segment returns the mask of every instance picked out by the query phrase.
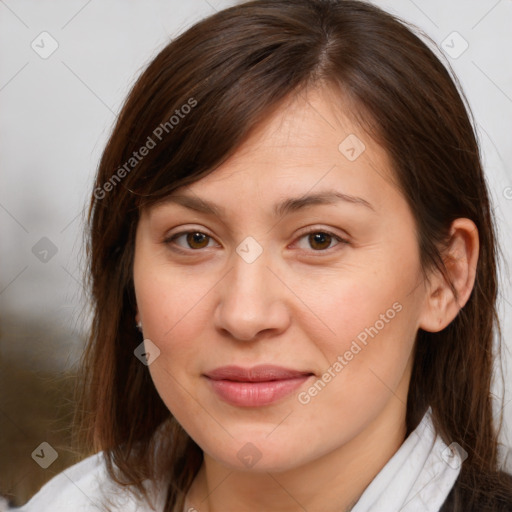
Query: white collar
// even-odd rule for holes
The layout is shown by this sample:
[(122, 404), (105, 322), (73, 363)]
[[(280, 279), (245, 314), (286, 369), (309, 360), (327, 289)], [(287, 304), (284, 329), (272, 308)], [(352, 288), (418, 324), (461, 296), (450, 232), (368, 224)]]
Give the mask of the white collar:
[(436, 432), (432, 420), (432, 412), (430, 406), (422, 420), (415, 430), (410, 434), (395, 454), (377, 475), (365, 490), (350, 512), (438, 512), (452, 488), (459, 474), (462, 462), (468, 456), (457, 443), (451, 443), (448, 447)]

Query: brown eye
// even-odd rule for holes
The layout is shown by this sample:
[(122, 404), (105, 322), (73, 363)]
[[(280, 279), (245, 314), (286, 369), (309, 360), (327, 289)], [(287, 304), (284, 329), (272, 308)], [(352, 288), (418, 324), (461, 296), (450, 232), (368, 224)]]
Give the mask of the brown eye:
[[(178, 251), (178, 248), (182, 249), (195, 250), (203, 249), (207, 247), (212, 238), (208, 235), (204, 233), (196, 231), (187, 231), (174, 234), (164, 241), (165, 244), (178, 246), (174, 248)], [(182, 238), (186, 241), (181, 241)]]
[(330, 249), (333, 249), (340, 244), (339, 250), (343, 248), (341, 246), (349, 244), (349, 241), (329, 231), (320, 230), (316, 229), (317, 230), (311, 230), (299, 237), (297, 244), (300, 249), (310, 252), (323, 253), (331, 253)]
[(200, 249), (206, 247), (208, 244), (209, 237), (206, 234), (198, 232), (190, 232), (186, 234), (186, 240), (190, 247), (196, 249)]
[(333, 237), (329, 234), (324, 232), (316, 232), (308, 234), (308, 241), (313, 249), (317, 250), (321, 250), (329, 248)]

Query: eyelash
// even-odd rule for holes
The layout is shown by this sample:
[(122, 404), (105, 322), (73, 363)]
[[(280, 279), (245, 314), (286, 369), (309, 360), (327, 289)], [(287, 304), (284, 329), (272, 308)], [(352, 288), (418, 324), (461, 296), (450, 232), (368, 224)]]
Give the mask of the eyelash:
[[(328, 247), (327, 249), (313, 250), (307, 252), (317, 253), (320, 256), (326, 252), (330, 253), (332, 249), (338, 245), (346, 245), (350, 243), (347, 240), (332, 232), (327, 230), (312, 229), (300, 235), (297, 240), (299, 240), (311, 234), (324, 234), (328, 235), (339, 242), (339, 243), (332, 247)], [(214, 239), (209, 235), (199, 230), (189, 230), (187, 231), (183, 231), (174, 234), (167, 238), (162, 242), (166, 245), (172, 245), (174, 241), (184, 235), (187, 235), (191, 233), (197, 233), (204, 235), (210, 239)], [(172, 250), (181, 254), (185, 254), (189, 255), (190, 253), (198, 252), (209, 247), (207, 247), (200, 249), (191, 249), (185, 250), (176, 246), (171, 248)]]

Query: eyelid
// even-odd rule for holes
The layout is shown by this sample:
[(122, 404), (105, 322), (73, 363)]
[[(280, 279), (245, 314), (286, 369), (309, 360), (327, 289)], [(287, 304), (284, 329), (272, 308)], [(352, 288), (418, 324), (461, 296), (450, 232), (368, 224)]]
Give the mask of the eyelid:
[(343, 234), (337, 233), (333, 228), (329, 228), (320, 226), (312, 225), (313, 226), (308, 226), (300, 230), (298, 234), (297, 233), (297, 238), (301, 237), (308, 234), (320, 232), (321, 233), (325, 233), (337, 238), (343, 240), (347, 242), (349, 241), (350, 235), (346, 232)]
[(332, 253), (332, 251), (336, 250), (336, 247), (340, 245), (346, 245), (350, 243), (348, 237), (335, 233), (333, 230), (321, 227), (311, 226), (306, 228), (297, 235), (293, 244), (297, 243), (301, 239), (310, 234), (319, 233), (327, 234), (338, 241), (338, 243), (332, 247), (324, 250), (302, 250), (308, 253), (317, 256), (327, 255)]
[[(212, 240), (216, 240), (214, 236), (208, 233), (208, 231), (201, 227), (201, 228), (188, 227), (174, 233), (166, 234), (163, 238), (162, 243), (166, 245), (171, 245), (175, 239), (187, 234), (192, 233), (200, 233), (205, 235)], [(196, 250), (192, 249), (187, 249), (179, 248), (180, 246), (177, 246), (179, 249), (175, 249), (179, 252), (186, 252), (187, 254), (191, 252), (201, 252), (197, 248)]]

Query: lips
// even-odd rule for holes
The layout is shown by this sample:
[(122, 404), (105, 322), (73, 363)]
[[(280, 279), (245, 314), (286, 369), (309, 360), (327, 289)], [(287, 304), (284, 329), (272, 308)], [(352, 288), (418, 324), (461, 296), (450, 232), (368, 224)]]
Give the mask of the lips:
[(312, 376), (313, 372), (296, 370), (273, 365), (259, 365), (251, 368), (245, 368), (238, 366), (226, 366), (217, 368), (204, 375), (213, 391), (222, 399), (232, 405), (247, 407), (256, 407), (270, 404), (290, 394)]

